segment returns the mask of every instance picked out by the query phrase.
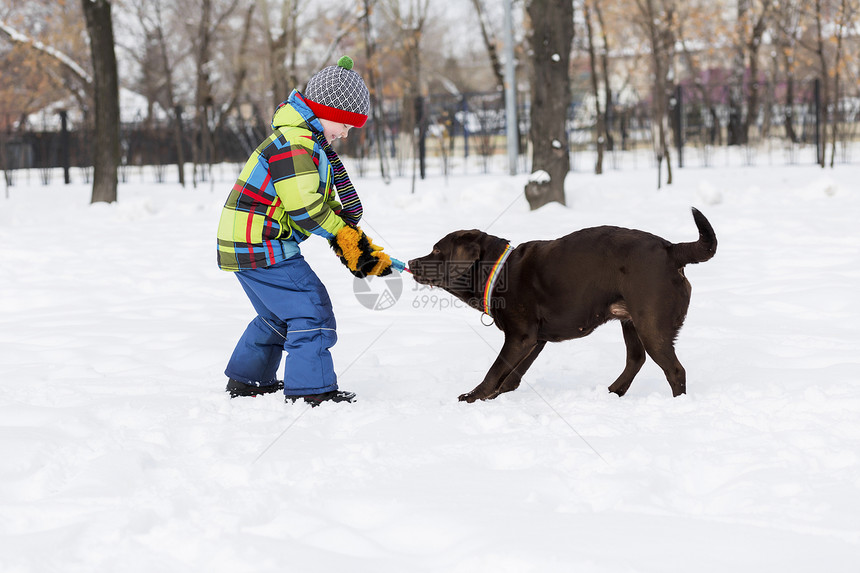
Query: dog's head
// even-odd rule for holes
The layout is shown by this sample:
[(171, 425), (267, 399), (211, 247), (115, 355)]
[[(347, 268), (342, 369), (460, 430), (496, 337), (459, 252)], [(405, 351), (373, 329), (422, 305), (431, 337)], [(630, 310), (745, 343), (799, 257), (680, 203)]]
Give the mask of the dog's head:
[(488, 247), (504, 240), (477, 230), (460, 230), (448, 234), (435, 244), (431, 253), (425, 256), (409, 261), (409, 267), (413, 274), (413, 278), (420, 284), (445, 288), (468, 288), (468, 281), (464, 280), (477, 262), (482, 260)]

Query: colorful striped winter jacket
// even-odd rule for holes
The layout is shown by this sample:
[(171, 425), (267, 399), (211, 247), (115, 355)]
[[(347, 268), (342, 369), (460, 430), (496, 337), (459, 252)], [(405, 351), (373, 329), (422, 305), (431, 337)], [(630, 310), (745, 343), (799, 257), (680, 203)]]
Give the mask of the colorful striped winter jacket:
[(217, 234), (218, 265), (223, 270), (236, 271), (270, 266), (286, 259), (294, 253), (295, 246), (283, 241), (301, 242), (314, 233), (330, 239), (346, 224), (335, 212), (341, 205), (335, 200), (331, 166), (322, 148), (316, 143), (311, 130), (323, 131), (321, 125), (298, 91), (293, 91), (289, 98), (278, 107), (272, 122), (273, 133), (258, 146), (243, 168), (223, 208)]

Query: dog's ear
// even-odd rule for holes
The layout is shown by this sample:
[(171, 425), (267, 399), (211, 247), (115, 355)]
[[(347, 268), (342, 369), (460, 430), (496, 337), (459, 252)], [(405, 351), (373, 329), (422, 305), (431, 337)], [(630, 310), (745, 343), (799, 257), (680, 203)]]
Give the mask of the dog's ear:
[(480, 231), (462, 231), (454, 238), (450, 255), (447, 262), (446, 269), (449, 280), (455, 279), (463, 275), (480, 259), (482, 250), (479, 241), (478, 242)]
[(451, 260), (466, 263), (470, 265), (479, 260), (481, 255), (481, 247), (478, 242), (472, 241), (466, 242), (464, 241), (459, 243), (454, 247)]
[(472, 264), (482, 258), (484, 240), (487, 236), (485, 233), (476, 229), (465, 231), (461, 231), (455, 242), (455, 249), (454, 257), (462, 261)]
[(474, 260), (483, 260), (485, 252), (498, 250), (499, 245), (509, 244), (508, 240), (498, 237), (476, 229), (465, 231), (459, 231), (459, 240), (464, 243), (471, 241), (478, 245), (479, 249), (479, 253), (475, 256)]

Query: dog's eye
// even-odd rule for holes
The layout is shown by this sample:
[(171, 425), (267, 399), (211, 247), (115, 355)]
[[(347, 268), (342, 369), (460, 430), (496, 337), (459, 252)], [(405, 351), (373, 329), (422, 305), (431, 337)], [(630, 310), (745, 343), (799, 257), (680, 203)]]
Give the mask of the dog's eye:
[(437, 255), (441, 253), (440, 249), (436, 248), (434, 248), (432, 252), (433, 255)]

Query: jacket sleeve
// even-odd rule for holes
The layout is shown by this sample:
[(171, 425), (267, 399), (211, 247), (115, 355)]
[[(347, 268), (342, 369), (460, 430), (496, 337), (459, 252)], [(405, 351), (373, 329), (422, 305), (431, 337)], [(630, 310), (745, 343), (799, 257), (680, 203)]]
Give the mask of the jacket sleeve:
[(291, 144), (275, 151), (269, 158), (269, 170), (273, 184), (287, 214), (293, 222), (308, 234), (316, 234), (331, 240), (346, 223), (333, 211), (331, 205), (325, 199), (326, 189), (322, 188), (325, 184), (321, 182), (318, 169), (312, 158), (311, 150), (301, 145)]

